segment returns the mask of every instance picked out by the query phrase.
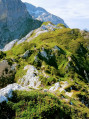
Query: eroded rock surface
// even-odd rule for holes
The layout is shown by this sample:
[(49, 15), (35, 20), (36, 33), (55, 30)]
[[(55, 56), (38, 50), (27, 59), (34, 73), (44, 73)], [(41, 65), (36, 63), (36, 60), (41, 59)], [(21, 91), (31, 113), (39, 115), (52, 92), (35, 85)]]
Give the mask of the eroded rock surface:
[(28, 65), (24, 67), (24, 70), (27, 70), (27, 72), (25, 76), (22, 77), (24, 78), (19, 79), (19, 82), (21, 85), (30, 87), (35, 88), (39, 87), (41, 83), (41, 81), (39, 81), (39, 76), (38, 75), (39, 73), (35, 67), (30, 65)]
[(6, 101), (7, 103), (8, 99), (8, 98), (12, 98), (13, 97), (12, 92), (16, 90), (27, 90), (25, 88), (15, 83), (13, 84), (9, 84), (7, 87), (0, 89), (0, 103), (3, 103), (1, 102)]

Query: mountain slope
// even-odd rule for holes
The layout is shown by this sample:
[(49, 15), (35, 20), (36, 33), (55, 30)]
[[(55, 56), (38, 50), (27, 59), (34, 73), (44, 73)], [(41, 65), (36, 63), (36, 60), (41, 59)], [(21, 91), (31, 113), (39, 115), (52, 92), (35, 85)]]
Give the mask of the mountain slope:
[[(89, 59), (89, 32), (83, 31), (78, 30), (80, 29), (73, 29), (67, 28), (61, 24), (55, 25), (49, 22), (45, 23), (43, 23), (41, 27), (37, 29), (36, 29), (30, 33), (25, 37), (25, 40), (21, 39), (20, 41), (16, 41), (16, 42), (12, 48), (5, 52), (1, 52), (0, 57), (1, 61), (5, 59), (6, 60), (7, 60), (10, 65), (15, 67), (16, 71), (15, 76), (16, 77), (12, 80), (14, 84), (10, 84), (8, 80), (4, 86), (2, 85), (1, 86), (0, 88), (2, 88), (0, 91), (1, 92), (0, 99), (2, 100), (0, 106), (1, 108), (0, 117), (10, 117), (8, 116), (19, 118), (35, 118), (52, 119), (52, 116), (54, 119), (58, 118), (71, 119), (88, 119), (89, 115)], [(0, 84), (4, 84), (3, 83), (3, 80), (0, 80)], [(11, 116), (9, 110), (6, 108), (10, 109), (12, 113)], [(9, 102), (4, 104), (3, 100)], [(8, 86), (6, 85), (9, 84)]]
[(26, 8), (25, 4), (20, 1), (22, 0), (0, 0), (0, 48), (4, 46), (5, 44), (14, 39), (16, 39), (22, 37), (24, 35), (25, 35), (31, 30), (35, 28), (39, 27), (40, 22), (39, 24), (39, 22), (32, 19), (32, 18), (27, 11)]
[(33, 18), (41, 21), (44, 22), (50, 21), (51, 22), (54, 24), (56, 24), (56, 25), (60, 23), (63, 24), (68, 27), (63, 20), (62, 18), (61, 20), (61, 18), (54, 15), (48, 12), (44, 9), (40, 7), (35, 7), (34, 5), (27, 3), (25, 3), (28, 11), (29, 13), (32, 17)]

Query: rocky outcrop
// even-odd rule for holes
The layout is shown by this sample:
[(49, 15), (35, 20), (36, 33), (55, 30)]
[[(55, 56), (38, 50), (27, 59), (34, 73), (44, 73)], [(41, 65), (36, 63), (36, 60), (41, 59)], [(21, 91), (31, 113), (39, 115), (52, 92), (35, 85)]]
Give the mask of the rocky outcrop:
[(34, 34), (36, 34), (32, 37), (30, 37), (26, 40), (29, 42), (30, 41), (41, 34), (51, 31), (54, 31), (56, 29), (61, 29), (61, 27), (57, 27), (57, 25), (55, 25), (50, 22), (48, 23), (46, 24), (48, 25), (43, 25), (45, 24), (41, 25), (41, 27), (33, 31)]
[(41, 81), (39, 81), (39, 76), (38, 75), (39, 73), (35, 67), (30, 65), (28, 65), (24, 67), (24, 70), (27, 70), (27, 72), (25, 76), (22, 77), (24, 78), (19, 79), (18, 83), (22, 85), (23, 86), (31, 87), (34, 88), (38, 88), (39, 85), (40, 87)]
[[(39, 78), (38, 74), (39, 74), (37, 70), (34, 66), (28, 65), (24, 67), (24, 70), (27, 70), (27, 72), (25, 76), (24, 75), (22, 79), (19, 79), (18, 83), (20, 84), (14, 83), (10, 84), (4, 88), (0, 89), (0, 103), (4, 102), (5, 100), (7, 102), (9, 98), (12, 98), (13, 97), (13, 93), (12, 92), (16, 90), (23, 90), (30, 91), (29, 87), (37, 89), (38, 86), (40, 86), (41, 82), (40, 80), (39, 82)], [(3, 61), (5, 65), (6, 68), (6, 65), (9, 67), (7, 62), (5, 61)]]
[[(57, 25), (53, 25), (50, 21), (49, 23), (46, 24), (48, 25), (41, 25), (41, 27), (36, 29), (37, 30), (34, 30), (30, 31), (27, 35), (19, 40), (20, 39), (16, 39), (12, 41), (5, 45), (6, 46), (2, 49), (0, 49), (0, 51), (6, 51), (11, 50), (11, 49), (15, 44), (18, 45), (26, 41), (28, 42), (32, 40), (41, 34), (51, 31), (55, 31), (55, 29), (59, 29), (63, 28), (60, 26), (58, 27)], [(54, 49), (61, 50), (61, 49), (56, 46), (55, 45)], [(32, 35), (33, 34), (35, 35)]]
[(16, 90), (25, 90), (27, 89), (15, 83), (13, 84), (11, 84), (4, 88), (0, 89), (0, 103), (4, 102), (5, 100), (7, 103), (8, 99), (8, 98), (12, 98), (13, 97), (12, 92)]
[(40, 7), (36, 7), (31, 4), (27, 3), (25, 3), (28, 11), (30, 15), (31, 15), (33, 19), (35, 19), (45, 22), (49, 21), (53, 23), (54, 24), (59, 24), (59, 23), (63, 24), (68, 27), (63, 20), (62, 18), (61, 20), (61, 18), (54, 15), (48, 12), (44, 9)]
[(25, 19), (24, 20), (29, 17), (28, 13), (25, 6), (21, 1), (22, 0), (0, 0), (0, 22), (5, 23), (6, 23), (7, 26), (10, 31), (14, 31), (12, 30), (17, 29), (17, 24), (18, 26), (17, 22), (22, 21), (21, 19)]
[(52, 86), (49, 90), (49, 91), (53, 91), (51, 92), (58, 90), (60, 86), (59, 82), (58, 82), (53, 85), (55, 86)]
[(60, 83), (58, 82), (53, 85), (55, 86), (53, 86), (48, 90), (51, 92), (53, 92), (59, 90), (57, 91), (61, 92), (63, 91), (67, 93), (66, 94), (66, 95), (71, 96), (72, 96), (72, 93), (67, 92), (66, 91), (65, 88), (70, 85), (68, 83), (67, 81), (61, 81)]
[(11, 50), (11, 49), (15, 44), (18, 40), (17, 38), (16, 40), (14, 40), (7, 44), (5, 46), (3, 49), (0, 49), (2, 51), (6, 51)]
[(20, 39), (16, 39), (8, 43), (3, 47), (5, 48), (0, 49), (0, 51), (6, 51), (11, 50), (11, 49), (15, 44), (19, 45), (20, 44), (27, 40), (31, 35), (33, 32), (33, 30), (30, 32), (24, 37), (19, 40)]
[(24, 37), (17, 42), (17, 46), (18, 45), (24, 42), (25, 41), (32, 35), (33, 31), (33, 30), (30, 32)]

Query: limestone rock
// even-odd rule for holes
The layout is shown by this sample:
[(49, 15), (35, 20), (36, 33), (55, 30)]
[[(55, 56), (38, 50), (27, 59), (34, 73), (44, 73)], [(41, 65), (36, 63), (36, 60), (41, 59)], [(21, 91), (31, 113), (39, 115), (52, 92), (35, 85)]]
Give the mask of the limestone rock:
[(31, 35), (33, 32), (33, 30), (30, 32), (24, 37), (17, 42), (17, 46), (18, 45), (22, 43), (28, 39)]
[(4, 101), (8, 101), (8, 98), (12, 98), (13, 95), (12, 94), (13, 91), (18, 90), (25, 90), (25, 88), (15, 83), (13, 84), (11, 84), (4, 88), (0, 89), (0, 103), (2, 103)]
[(15, 44), (18, 40), (17, 38), (16, 40), (14, 40), (7, 44), (5, 46), (2, 50), (1, 48), (1, 51), (6, 51), (11, 50), (11, 49)]
[(60, 86), (59, 82), (58, 82), (53, 85), (55, 86), (53, 86), (48, 90), (50, 91), (54, 91), (58, 90), (58, 89)]
[(66, 92), (65, 94), (70, 97), (72, 97), (73, 93), (74, 92)]
[(39, 81), (39, 76), (38, 75), (39, 73), (35, 67), (30, 65), (28, 65), (24, 67), (24, 70), (27, 70), (27, 72), (25, 76), (22, 77), (24, 78), (19, 79), (18, 83), (19, 83), (24, 86), (32, 87), (33, 88), (37, 88), (39, 85), (40, 87), (41, 81)]
[(59, 90), (60, 92), (65, 91), (65, 88), (70, 84), (66, 81), (62, 81), (61, 84), (62, 82), (61, 87)]

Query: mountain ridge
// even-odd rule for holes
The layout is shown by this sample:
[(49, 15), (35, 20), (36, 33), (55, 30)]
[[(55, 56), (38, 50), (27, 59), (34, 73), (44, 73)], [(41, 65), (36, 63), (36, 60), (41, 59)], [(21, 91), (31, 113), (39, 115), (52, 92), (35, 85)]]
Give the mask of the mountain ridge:
[[(66, 118), (73, 119), (88, 119), (89, 115), (89, 59), (89, 32), (78, 30), (80, 29), (74, 29), (66, 28), (63, 24), (54, 25), (50, 22), (46, 22), (41, 25), (41, 27), (36, 29), (32, 31), (23, 38), (18, 41), (16, 41), (12, 48), (4, 52), (0, 51), (0, 68), (3, 67), (0, 76), (0, 117), (9, 118), (11, 117), (11, 119), (14, 117), (19, 118), (41, 118), (46, 119), (44, 118), (50, 119), (53, 117), (54, 119), (61, 118), (68, 119)], [(11, 110), (9, 113), (9, 109)]]
[[(22, 18), (17, 15), (16, 24), (13, 24), (12, 17), (10, 19), (11, 13), (12, 15), (11, 7), (18, 7), (16, 6), (9, 6), (10, 15), (8, 19), (6, 17), (3, 21), (2, 19), (3, 25), (6, 21), (8, 27), (5, 26), (4, 31), (8, 29), (14, 32), (8, 32), (2, 31), (2, 35), (10, 35), (11, 38), (11, 33), (14, 33), (15, 36), (18, 35), (18, 38), (8, 43), (0, 52), (0, 119), (17, 119), (15, 118), (22, 119), (89, 119), (89, 32), (84, 30), (82, 31), (79, 29), (73, 29), (69, 28), (64, 24), (60, 23), (56, 25), (49, 21), (43, 23), (35, 19), (29, 18), (29, 14), (27, 11), (27, 17), (26, 22), (24, 18), (20, 20), (17, 18)], [(39, 9), (35, 15), (42, 14), (42, 12), (39, 13), (39, 11), (46, 11), (41, 8), (37, 8)], [(13, 25), (19, 26), (15, 33), (15, 28), (13, 28)], [(51, 15), (47, 12), (47, 19)], [(5, 1), (7, 0), (0, 0), (5, 2), (11, 1), (11, 0)], [(2, 13), (2, 16), (7, 17), (6, 13), (5, 16)], [(20, 0), (13, 0), (18, 2)], [(36, 10), (35, 11), (33, 7), (34, 14)], [(0, 7), (1, 11), (3, 9)], [(21, 21), (21, 25), (19, 22)]]

